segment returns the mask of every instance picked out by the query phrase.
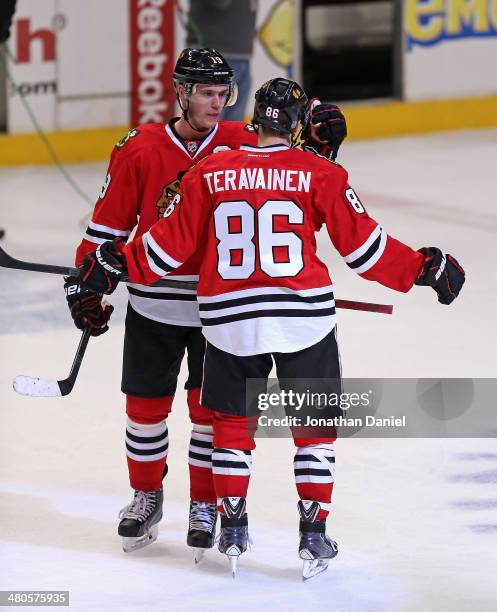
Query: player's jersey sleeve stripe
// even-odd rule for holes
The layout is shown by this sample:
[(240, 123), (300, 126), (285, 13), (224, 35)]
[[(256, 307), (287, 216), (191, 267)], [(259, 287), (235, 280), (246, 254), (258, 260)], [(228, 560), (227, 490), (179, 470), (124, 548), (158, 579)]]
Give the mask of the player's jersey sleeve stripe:
[(385, 249), (387, 238), (386, 232), (378, 225), (373, 231), (365, 242), (355, 251), (344, 257), (344, 260), (350, 268), (359, 274), (364, 273), (375, 265), (382, 255)]
[(358, 259), (364, 255), (381, 234), (382, 228), (378, 225), (377, 225), (366, 241), (358, 248), (354, 251), (348, 255), (344, 257), (344, 261), (348, 264)]
[(180, 266), (181, 262), (176, 261), (165, 252), (156, 242), (149, 232), (144, 233), (142, 238), (148, 265), (153, 272), (159, 275), (164, 275)]
[(111, 227), (98, 224), (90, 221), (86, 231), (85, 238), (89, 241), (97, 244), (101, 244), (104, 242), (115, 239), (117, 237), (127, 238), (130, 235), (131, 231), (119, 230)]

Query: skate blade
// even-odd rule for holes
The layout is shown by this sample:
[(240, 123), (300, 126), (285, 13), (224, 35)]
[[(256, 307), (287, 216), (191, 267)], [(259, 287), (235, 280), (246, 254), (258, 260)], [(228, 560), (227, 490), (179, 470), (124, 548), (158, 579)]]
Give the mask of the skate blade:
[(135, 551), (145, 547), (151, 544), (158, 539), (158, 525), (154, 525), (147, 533), (142, 536), (138, 538), (128, 537), (122, 537), (122, 543), (123, 551), (127, 553)]
[(233, 580), (236, 576), (238, 558), (242, 553), (241, 549), (237, 545), (233, 544), (224, 552), (229, 560)]
[(237, 566), (238, 556), (240, 555), (228, 555), (229, 560), (232, 574), (232, 578), (235, 579), (236, 577)]
[(205, 554), (206, 549), (204, 548), (193, 548), (194, 556), (194, 560), (195, 564), (198, 564), (203, 558)]
[(303, 569), (302, 576), (304, 582), (322, 573), (328, 569), (329, 559), (316, 559), (314, 560), (304, 560), (303, 565)]

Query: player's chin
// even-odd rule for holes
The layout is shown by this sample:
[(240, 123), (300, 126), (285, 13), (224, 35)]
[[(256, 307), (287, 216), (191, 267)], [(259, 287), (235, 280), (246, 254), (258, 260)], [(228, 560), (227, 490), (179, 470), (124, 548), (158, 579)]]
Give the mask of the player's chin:
[(209, 115), (205, 118), (205, 121), (206, 127), (211, 128), (215, 126), (219, 120), (220, 118), (220, 113), (217, 113)]

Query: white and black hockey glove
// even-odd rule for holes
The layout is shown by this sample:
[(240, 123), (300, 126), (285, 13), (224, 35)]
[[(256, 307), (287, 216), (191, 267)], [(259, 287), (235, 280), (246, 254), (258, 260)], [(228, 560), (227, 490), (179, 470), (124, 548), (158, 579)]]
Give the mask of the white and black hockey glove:
[(415, 282), (416, 285), (427, 286), (431, 286), (437, 293), (439, 302), (446, 305), (451, 304), (458, 295), (465, 281), (465, 272), (455, 258), (448, 254), (443, 254), (441, 250), (435, 247), (426, 247), (418, 250), (426, 257), (422, 268)]

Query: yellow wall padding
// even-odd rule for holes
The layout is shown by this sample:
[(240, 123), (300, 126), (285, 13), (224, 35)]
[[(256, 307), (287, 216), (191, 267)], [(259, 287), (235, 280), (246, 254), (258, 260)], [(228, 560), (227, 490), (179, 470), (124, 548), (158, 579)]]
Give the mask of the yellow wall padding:
[(493, 127), (497, 127), (497, 96), (467, 99), (439, 100), (406, 103), (398, 102), (350, 106), (344, 105), (342, 109), (347, 119), (349, 139), (359, 139), (376, 138), (451, 130)]
[[(98, 161), (108, 159), (114, 146), (129, 128), (125, 126), (90, 129), (70, 131), (50, 132), (46, 133), (46, 137), (60, 160), (64, 163), (73, 163), (89, 161)], [(37, 133), (0, 135), (0, 165), (7, 166), (38, 164), (51, 164), (53, 161), (40, 137)]]

